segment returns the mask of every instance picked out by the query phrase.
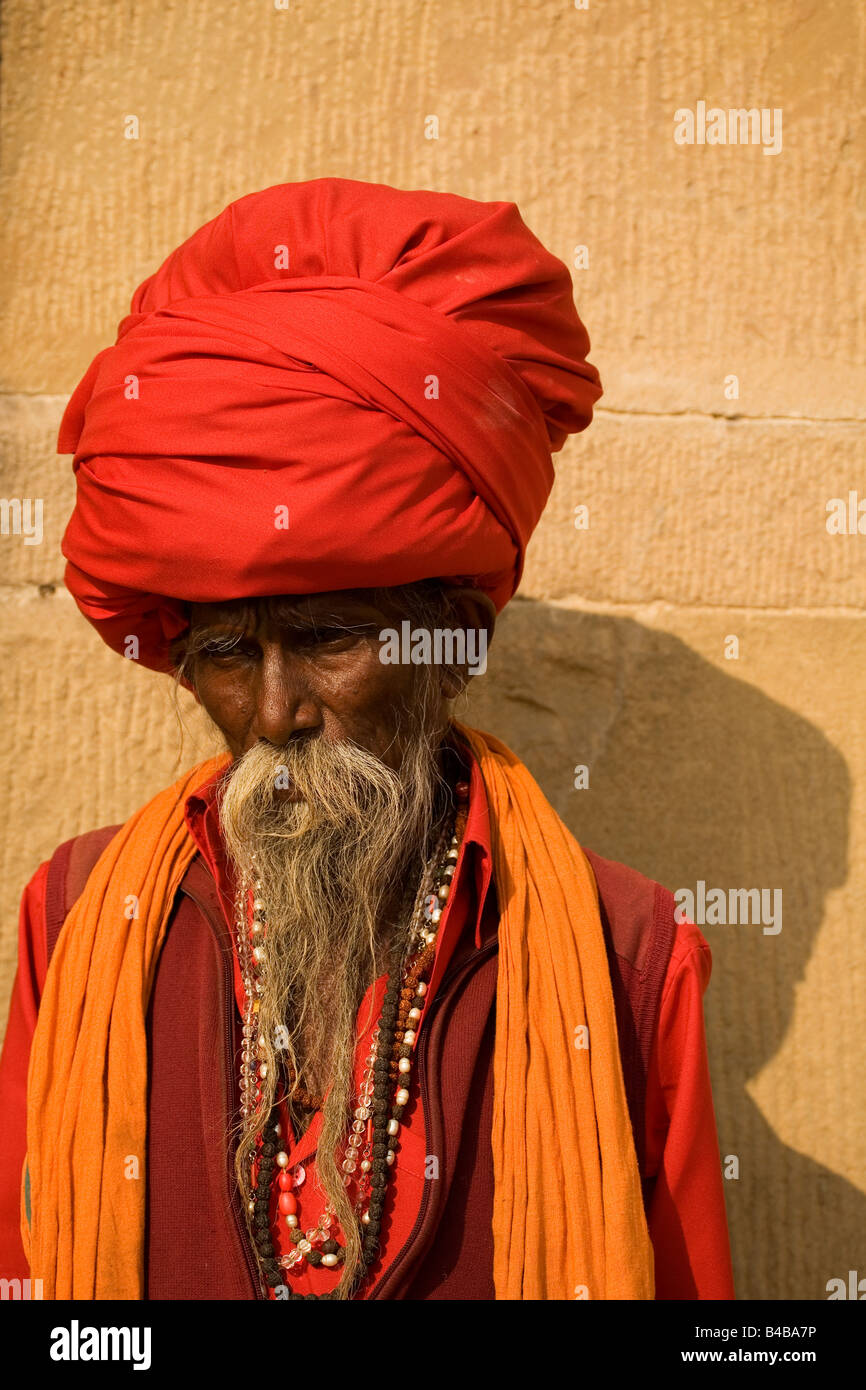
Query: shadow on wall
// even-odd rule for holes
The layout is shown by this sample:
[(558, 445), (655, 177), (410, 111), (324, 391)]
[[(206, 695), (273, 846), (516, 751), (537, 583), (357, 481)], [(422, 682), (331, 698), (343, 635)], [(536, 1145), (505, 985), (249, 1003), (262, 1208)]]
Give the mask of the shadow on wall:
[[(517, 598), (503, 614), (491, 647), (487, 678), (472, 683), (463, 719), (500, 737), (522, 757), (569, 828), (588, 848), (637, 868), (675, 891), (682, 887), (782, 889), (783, 926), (777, 934), (764, 934), (761, 924), (701, 925), (713, 955), (713, 976), (704, 1002), (721, 1155), (737, 1155), (740, 1176), (725, 1183), (738, 1298), (827, 1299), (826, 1282), (862, 1265), (866, 1196), (846, 1180), (781, 1142), (745, 1089), (747, 1083), (770, 1061), (782, 1044), (822, 917), (826, 893), (845, 881), (850, 780), (844, 760), (818, 729), (762, 693), (708, 663), (677, 638), (625, 618), (578, 612)], [(574, 768), (583, 763), (589, 768), (589, 789), (574, 790)], [(815, 1123), (826, 1136), (832, 1120), (821, 1113)], [(831, 1098), (834, 1112), (845, 1113), (845, 1097)]]

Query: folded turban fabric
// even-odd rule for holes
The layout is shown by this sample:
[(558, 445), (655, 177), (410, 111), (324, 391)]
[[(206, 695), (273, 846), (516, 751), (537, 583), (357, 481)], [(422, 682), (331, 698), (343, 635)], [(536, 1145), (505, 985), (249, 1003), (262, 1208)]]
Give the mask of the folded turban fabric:
[(170, 670), (169, 642), (188, 626), (184, 603), (398, 585), (434, 577), (472, 582), (501, 610), (519, 584), (526, 545), (553, 486), (552, 453), (589, 424), (601, 389), (598, 373), (586, 360), (590, 342), (574, 306), (570, 272), (528, 229), (515, 205), (331, 177), (277, 185), (241, 198), (193, 234), (136, 291), (114, 345), (98, 353), (68, 403), (59, 431), (58, 453), (73, 453), (78, 498), (62, 542), (66, 584), (84, 614), (110, 646), (157, 670)]

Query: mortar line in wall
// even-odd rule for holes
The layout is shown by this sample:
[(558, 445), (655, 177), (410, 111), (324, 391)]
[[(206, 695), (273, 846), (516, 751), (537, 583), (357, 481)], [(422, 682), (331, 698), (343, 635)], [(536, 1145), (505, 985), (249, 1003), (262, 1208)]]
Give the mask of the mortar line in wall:
[[(595, 406), (594, 414), (601, 417), (646, 419), (675, 421), (692, 419), (705, 420), (720, 420), (733, 424), (824, 425), (856, 426), (866, 424), (866, 417), (810, 417), (806, 416), (742, 413), (719, 411), (706, 411), (691, 409), (653, 411), (642, 409), (617, 408), (609, 406)], [(0, 401), (13, 401), (17, 399), (50, 403), (59, 408), (63, 408), (70, 397), (66, 394), (22, 391), (9, 391), (0, 389)]]
[(582, 612), (603, 615), (607, 613), (615, 615), (655, 612), (722, 613), (729, 614), (816, 617), (866, 617), (866, 605), (774, 605), (770, 604), (750, 605), (734, 602), (726, 603), (688, 602), (657, 598), (628, 601), (606, 601), (592, 600), (576, 595), (553, 598), (541, 598), (526, 594), (518, 594), (510, 602), (510, 606), (521, 603), (539, 603), (571, 613)]
[[(866, 617), (866, 605), (789, 605), (689, 602), (659, 598), (612, 601), (591, 600), (578, 595), (552, 598), (519, 593), (510, 601), (510, 606), (528, 603), (539, 603), (571, 613), (577, 612), (621, 614), (675, 612), (812, 617)], [(56, 597), (71, 605), (74, 601), (61, 580), (26, 581), (13, 585), (0, 585), (0, 604), (22, 598), (41, 603)], [(51, 585), (54, 593), (42, 594), (40, 589)]]
[(690, 419), (719, 420), (733, 424), (816, 425), (866, 426), (866, 417), (812, 417), (788, 415), (750, 414), (694, 410), (686, 408), (681, 410), (661, 411), (618, 409), (596, 406), (593, 413), (598, 416), (603, 416), (659, 420), (681, 420)]

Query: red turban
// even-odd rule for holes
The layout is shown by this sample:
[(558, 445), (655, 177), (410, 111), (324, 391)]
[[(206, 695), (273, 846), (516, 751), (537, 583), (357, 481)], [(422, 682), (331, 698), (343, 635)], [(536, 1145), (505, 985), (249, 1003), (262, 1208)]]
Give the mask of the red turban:
[(137, 290), (114, 345), (98, 353), (69, 401), (59, 432), (58, 453), (73, 453), (78, 498), (62, 542), (66, 584), (82, 611), (113, 649), (125, 652), (133, 635), (143, 664), (168, 671), (168, 642), (186, 627), (183, 603), (397, 585), (432, 577), (470, 580), (501, 609), (518, 587), (525, 548), (553, 485), (551, 453), (588, 424), (601, 389), (597, 370), (586, 361), (590, 341), (574, 307), (570, 272), (526, 227), (515, 204), (336, 178), (278, 185), (239, 199), (192, 235)]

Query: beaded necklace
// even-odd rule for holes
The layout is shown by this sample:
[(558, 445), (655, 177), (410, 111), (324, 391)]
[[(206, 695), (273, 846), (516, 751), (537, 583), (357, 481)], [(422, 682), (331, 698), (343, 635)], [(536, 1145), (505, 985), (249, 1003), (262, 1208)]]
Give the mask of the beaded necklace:
[[(421, 876), (407, 932), (398, 934), (390, 954), (388, 980), (382, 1008), (365, 1061), (341, 1165), (344, 1185), (355, 1188), (353, 1208), (362, 1233), (359, 1283), (376, 1258), (388, 1174), (399, 1150), (400, 1123), (408, 1100), (413, 1051), (435, 958), (438, 928), (456, 868), (466, 817), (469, 786), (458, 780), (454, 789), (458, 807), (451, 827), (443, 830)], [(335, 1299), (336, 1289), (320, 1294), (300, 1294), (283, 1282), (287, 1274), (306, 1266), (338, 1267), (345, 1260), (345, 1250), (336, 1237), (334, 1206), (328, 1202), (316, 1225), (302, 1230), (288, 1155), (281, 1145), (281, 1128), (276, 1104), (248, 1154), (250, 1178), (245, 1197), (249, 1229), (264, 1282), (281, 1299)], [(245, 996), (240, 1075), (241, 1116), (245, 1122), (256, 1108), (267, 1069), (263, 1037), (254, 1042), (266, 963), (266, 908), (260, 894), (258, 880), (253, 876), (240, 895), (235, 930)], [(293, 1248), (289, 1254), (277, 1257), (270, 1228), (271, 1192), (275, 1175), (277, 1179), (277, 1214), (286, 1222)], [(318, 1109), (322, 1102), (300, 1086), (293, 1068), (283, 1063), (285, 1100)]]

